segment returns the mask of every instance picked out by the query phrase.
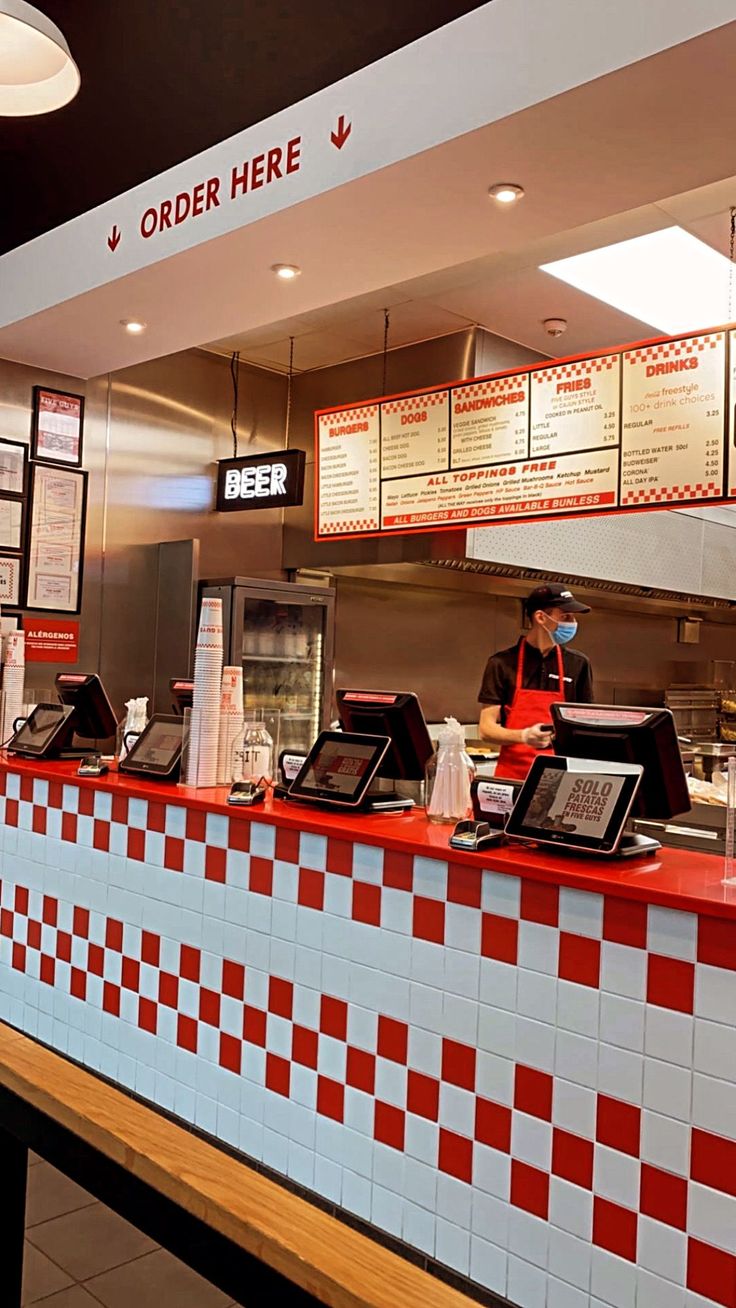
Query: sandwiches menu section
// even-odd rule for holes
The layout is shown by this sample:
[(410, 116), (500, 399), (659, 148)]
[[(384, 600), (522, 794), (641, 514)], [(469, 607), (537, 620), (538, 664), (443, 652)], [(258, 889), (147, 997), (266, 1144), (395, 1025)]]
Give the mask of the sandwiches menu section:
[(686, 339), (667, 340), (585, 359), (576, 359), (331, 412), (316, 413), (317, 475), (316, 538), (422, 530), (466, 525), (716, 501), (736, 495), (736, 330), (706, 332)]

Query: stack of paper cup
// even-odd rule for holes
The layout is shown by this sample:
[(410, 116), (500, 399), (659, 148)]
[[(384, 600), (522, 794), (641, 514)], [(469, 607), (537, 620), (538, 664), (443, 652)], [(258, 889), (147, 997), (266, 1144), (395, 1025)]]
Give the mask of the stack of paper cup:
[(243, 704), (243, 676), (242, 667), (231, 666), (223, 668), (221, 697), (218, 757), (218, 775), (217, 780), (219, 785), (229, 785), (232, 779), (232, 753), (235, 740), (243, 728), (244, 719)]
[(222, 600), (205, 597), (202, 601), (194, 664), (194, 685), (186, 784), (200, 787), (215, 786), (217, 781), (221, 685), (222, 680), (223, 650)]
[(16, 719), (22, 715), (24, 698), (25, 660), (24, 631), (13, 631), (7, 638), (3, 676), (4, 704), (2, 726), (2, 745), (6, 744), (13, 734), (13, 725)]

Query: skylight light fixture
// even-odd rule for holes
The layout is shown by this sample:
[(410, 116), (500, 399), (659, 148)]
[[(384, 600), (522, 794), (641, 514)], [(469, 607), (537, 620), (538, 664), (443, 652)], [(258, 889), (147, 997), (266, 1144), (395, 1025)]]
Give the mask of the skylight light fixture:
[(732, 266), (727, 258), (680, 227), (673, 226), (652, 233), (540, 266), (542, 270), (564, 282), (669, 335), (721, 325), (728, 320), (729, 288)]

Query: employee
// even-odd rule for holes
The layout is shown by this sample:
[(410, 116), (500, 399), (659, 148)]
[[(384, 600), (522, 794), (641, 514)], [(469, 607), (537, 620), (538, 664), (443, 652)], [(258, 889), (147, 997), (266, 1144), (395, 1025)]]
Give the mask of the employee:
[(481, 707), (480, 736), (501, 747), (495, 775), (516, 779), (525, 778), (533, 760), (539, 752), (550, 752), (551, 733), (540, 730), (543, 725), (551, 726), (551, 704), (564, 700), (589, 703), (593, 698), (591, 665), (586, 656), (568, 647), (578, 634), (577, 615), (590, 612), (590, 608), (575, 599), (570, 590), (559, 584), (552, 584), (534, 589), (524, 602), (524, 610), (531, 628), (513, 647), (494, 653), (487, 662), (479, 695)]

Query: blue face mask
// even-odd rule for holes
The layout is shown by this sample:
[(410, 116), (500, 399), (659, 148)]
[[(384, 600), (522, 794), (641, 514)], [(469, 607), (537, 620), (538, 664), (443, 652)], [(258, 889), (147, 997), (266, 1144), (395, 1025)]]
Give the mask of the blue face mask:
[(550, 634), (553, 641), (556, 645), (561, 646), (565, 645), (574, 639), (577, 633), (577, 622), (572, 622), (566, 623), (558, 622), (555, 628)]

